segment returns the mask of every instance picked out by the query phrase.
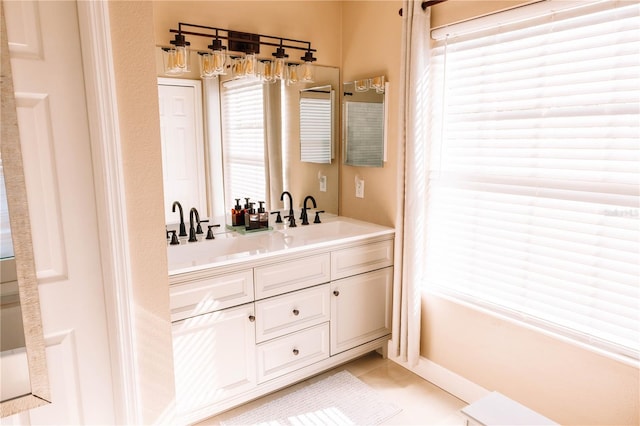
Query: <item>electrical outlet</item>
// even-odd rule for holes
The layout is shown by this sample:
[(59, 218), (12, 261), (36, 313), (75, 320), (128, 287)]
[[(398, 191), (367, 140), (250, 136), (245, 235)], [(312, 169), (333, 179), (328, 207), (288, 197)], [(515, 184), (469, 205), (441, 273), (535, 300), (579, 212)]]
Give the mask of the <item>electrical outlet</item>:
[(356, 188), (355, 190), (357, 199), (358, 198), (364, 198), (364, 184), (365, 184), (364, 180), (360, 179), (357, 179), (356, 182)]
[(321, 176), (319, 180), (320, 184), (320, 189), (319, 187), (320, 192), (326, 192), (327, 190), (327, 177), (325, 176)]

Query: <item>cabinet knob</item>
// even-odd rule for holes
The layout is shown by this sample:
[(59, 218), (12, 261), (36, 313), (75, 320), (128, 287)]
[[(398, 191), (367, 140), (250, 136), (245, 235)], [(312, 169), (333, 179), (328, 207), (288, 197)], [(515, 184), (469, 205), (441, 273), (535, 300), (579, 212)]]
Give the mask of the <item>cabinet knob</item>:
[(293, 312), (294, 316), (298, 316), (299, 315), (299, 311), (298, 309), (294, 309)]
[(249, 321), (253, 322), (255, 321), (255, 317), (254, 315), (250, 315), (249, 317)]
[(299, 354), (299, 350), (297, 349), (293, 349), (293, 353), (294, 355), (298, 355)]
[(339, 294), (340, 294), (338, 290), (334, 290), (333, 292), (334, 296), (339, 296)]

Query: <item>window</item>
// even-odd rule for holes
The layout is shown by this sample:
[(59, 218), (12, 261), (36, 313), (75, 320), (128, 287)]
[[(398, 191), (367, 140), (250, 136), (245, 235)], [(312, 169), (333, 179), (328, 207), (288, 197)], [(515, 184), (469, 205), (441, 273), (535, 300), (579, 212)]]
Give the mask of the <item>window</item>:
[(235, 206), (235, 198), (243, 198), (247, 197), (254, 201), (262, 201), (266, 200), (267, 179), (265, 161), (265, 129), (263, 84), (258, 81), (248, 82), (229, 81), (222, 84), (221, 98), (222, 106), (222, 117), (225, 206)]
[(526, 322), (534, 326), (625, 359), (637, 359), (640, 348), (639, 230), (640, 132), (640, 54), (639, 5), (628, 2), (601, 2), (566, 11), (539, 16), (480, 32), (437, 40), (432, 52), (430, 170), (428, 185), (426, 287), (436, 292)]

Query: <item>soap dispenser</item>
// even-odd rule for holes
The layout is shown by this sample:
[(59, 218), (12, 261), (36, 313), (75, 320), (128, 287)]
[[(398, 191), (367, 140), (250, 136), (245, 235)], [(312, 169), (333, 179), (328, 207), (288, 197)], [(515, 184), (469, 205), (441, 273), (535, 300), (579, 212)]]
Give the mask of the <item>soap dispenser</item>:
[(249, 205), (248, 209), (245, 210), (245, 227), (247, 230), (260, 229), (259, 215), (253, 207), (255, 203), (248, 203)]
[(260, 227), (263, 228), (268, 228), (269, 224), (268, 222), (269, 220), (269, 214), (264, 207), (265, 201), (259, 201), (259, 206), (258, 211)]
[(235, 207), (231, 209), (232, 226), (241, 226), (245, 224), (245, 220), (244, 211), (241, 205), (240, 204), (240, 199), (235, 199), (236, 203)]

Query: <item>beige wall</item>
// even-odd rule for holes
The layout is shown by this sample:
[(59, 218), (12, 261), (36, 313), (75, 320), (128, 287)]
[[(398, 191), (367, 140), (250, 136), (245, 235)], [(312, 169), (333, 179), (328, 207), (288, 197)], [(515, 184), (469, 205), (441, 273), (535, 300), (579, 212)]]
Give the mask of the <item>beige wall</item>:
[(142, 408), (143, 424), (152, 424), (170, 420), (174, 396), (173, 364), (170, 322), (166, 242), (164, 236), (164, 217), (158, 100), (155, 67), (152, 10), (152, 3), (141, 1), (111, 1), (109, 5), (115, 76), (122, 148), (128, 226), (131, 233), (129, 237), (133, 286), (133, 297), (138, 377)]
[[(387, 160), (382, 168), (355, 167), (342, 165), (340, 173), (340, 211), (342, 215), (388, 226), (394, 226), (396, 210), (397, 178), (398, 102), (399, 97), (400, 55), (402, 20), (398, 13), (403, 2), (397, 1), (347, 1), (343, 3), (342, 34), (342, 70), (343, 82), (380, 75), (384, 75), (391, 85), (385, 99), (388, 103)], [(355, 198), (355, 178), (358, 174), (365, 182), (364, 198)]]

